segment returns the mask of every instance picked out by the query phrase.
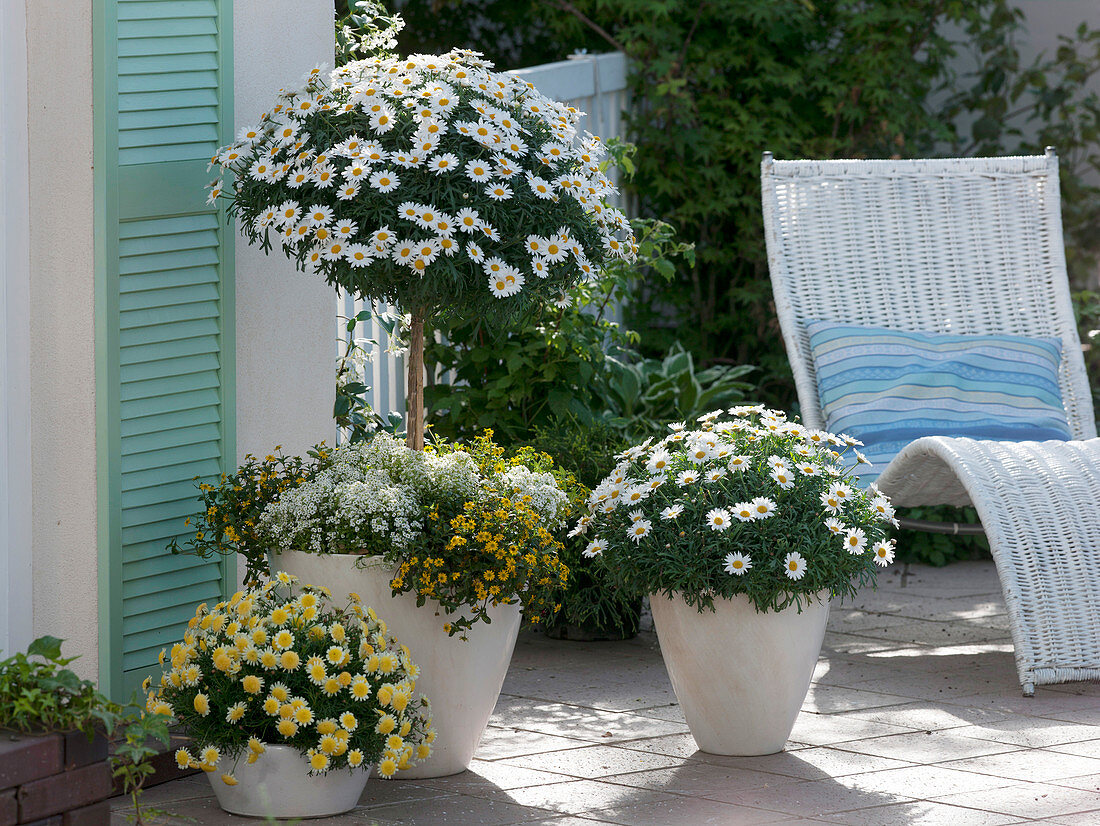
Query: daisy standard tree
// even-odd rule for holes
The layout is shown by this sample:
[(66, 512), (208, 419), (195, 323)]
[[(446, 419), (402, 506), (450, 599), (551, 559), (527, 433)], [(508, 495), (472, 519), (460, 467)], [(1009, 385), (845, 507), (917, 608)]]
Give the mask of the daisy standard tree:
[(299, 267), (365, 299), (393, 303), (409, 316), (407, 445), (423, 448), (423, 341), (425, 320), (447, 315), (474, 316), (499, 327), (521, 316), (540, 297), (558, 295), (610, 259), (632, 257), (635, 245), (626, 216), (605, 202), (615, 189), (600, 167), (604, 152), (598, 137), (576, 131), (580, 113), (546, 97), (515, 75), (497, 72), (475, 52), (456, 50), (440, 56), (418, 55), (402, 58), (380, 55), (346, 64), (327, 74), (316, 68), (299, 88), (281, 90), (272, 108), (213, 159), (231, 179), (225, 189), (220, 178), (211, 185), (211, 198), (226, 197), (246, 239), (268, 251), (278, 244)]

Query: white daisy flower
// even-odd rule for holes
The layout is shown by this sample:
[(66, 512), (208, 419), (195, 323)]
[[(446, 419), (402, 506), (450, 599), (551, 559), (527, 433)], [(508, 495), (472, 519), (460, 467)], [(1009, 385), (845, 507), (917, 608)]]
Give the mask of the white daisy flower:
[(469, 208), (463, 208), (456, 213), (455, 218), (458, 229), (464, 232), (473, 232), (479, 229), (481, 222), (477, 211)]
[(337, 192), (337, 197), (341, 200), (350, 200), (355, 198), (359, 193), (361, 185), (359, 181), (356, 180), (343, 183)]
[(882, 519), (887, 520), (891, 519), (895, 515), (895, 510), (887, 498), (883, 496), (879, 496), (872, 499), (871, 506)]
[(713, 483), (719, 481), (727, 475), (727, 471), (723, 468), (719, 467), (709, 471), (705, 475), (706, 482)]
[(861, 528), (851, 528), (846, 531), (843, 541), (845, 548), (853, 555), (862, 553), (866, 547), (866, 534)]
[(730, 457), (727, 465), (730, 470), (736, 472), (743, 472), (751, 466), (751, 458), (746, 455), (735, 455)]
[(593, 518), (591, 515), (585, 515), (579, 519), (574, 527), (568, 534), (569, 538), (580, 536), (587, 532), (588, 527), (592, 524)]
[(751, 502), (738, 502), (733, 507), (733, 516), (742, 522), (748, 522), (755, 519), (755, 511)]
[(512, 189), (506, 184), (499, 183), (497, 184), (491, 184), (484, 190), (486, 195), (495, 201), (504, 201), (510, 199), (513, 194)]
[(799, 580), (805, 575), (807, 564), (804, 558), (797, 552), (789, 552), (784, 559), (784, 566), (786, 575), (793, 580)]
[(327, 226), (333, 219), (333, 210), (330, 206), (317, 204), (310, 207), (305, 217), (305, 222), (311, 227), (320, 227)]
[(571, 296), (563, 292), (553, 299), (554, 306), (559, 309), (566, 309), (572, 306), (573, 300)]
[(401, 264), (409, 264), (416, 254), (416, 241), (406, 239), (395, 243), (391, 252), (391, 257), (394, 262)]
[(778, 484), (780, 488), (785, 490), (790, 489), (794, 486), (794, 479), (789, 470), (776, 468), (773, 468), (769, 476)]
[(393, 245), (398, 240), (387, 225), (380, 228), (370, 235), (373, 243), (387, 248)]
[(775, 511), (777, 506), (774, 500), (766, 497), (757, 497), (752, 500), (751, 505), (753, 509), (754, 519), (765, 519), (771, 516)]
[(628, 536), (637, 543), (643, 538), (649, 535), (652, 530), (652, 523), (646, 519), (640, 519), (632, 524), (627, 530)]
[(591, 558), (601, 554), (607, 549), (607, 541), (598, 538), (591, 541), (583, 552), (583, 556), (587, 558)]
[(370, 186), (382, 193), (388, 193), (393, 191), (399, 186), (400, 182), (398, 175), (391, 170), (378, 170), (370, 175), (369, 180)]
[(539, 257), (533, 257), (531, 263), (532, 270), (533, 274), (540, 278), (545, 278), (550, 275), (550, 271), (546, 261)]
[(358, 225), (355, 221), (342, 220), (335, 223), (332, 229), (336, 236), (344, 240), (352, 239), (358, 231)]
[(821, 474), (821, 469), (819, 465), (814, 463), (807, 462), (801, 463), (796, 466), (800, 473), (806, 476), (817, 476)]
[(664, 508), (660, 513), (661, 518), (664, 520), (672, 520), (678, 517), (683, 512), (684, 508), (682, 504), (677, 503)]
[(686, 426), (684, 422), (681, 421), (668, 424), (669, 429), (674, 432), (679, 432), (684, 431)]
[(842, 483), (836, 483), (827, 490), (829, 494), (842, 502), (851, 500), (853, 496), (852, 488), (846, 484)]
[(828, 492), (823, 492), (820, 497), (821, 502), (828, 512), (835, 515), (840, 512), (841, 502), (838, 498), (832, 495)]
[(875, 544), (873, 548), (874, 560), (880, 566), (885, 567), (894, 561), (895, 552), (893, 540), (885, 540)]
[(555, 197), (551, 184), (543, 178), (529, 174), (526, 175), (526, 181), (533, 194), (537, 197), (542, 199), (549, 200), (554, 199)]
[(658, 449), (651, 454), (646, 464), (646, 469), (650, 474), (659, 473), (667, 470), (671, 459), (670, 453), (662, 449)]
[(679, 474), (676, 481), (677, 485), (684, 487), (698, 481), (699, 477), (698, 473), (693, 470), (685, 470)]
[(357, 268), (366, 266), (370, 264), (374, 257), (372, 248), (363, 244), (349, 244), (345, 250), (345, 257), (352, 266)]
[(687, 450), (687, 455), (690, 460), (697, 464), (703, 464), (713, 456), (713, 448), (707, 443), (700, 441), (696, 441), (694, 445)]
[(476, 182), (484, 182), (490, 179), (492, 172), (490, 167), (487, 163), (476, 160), (470, 160), (465, 167), (465, 174), (472, 180)]
[(483, 261), (485, 257), (482, 248), (474, 242), (469, 242), (466, 246), (466, 253), (472, 261), (479, 263)]
[(732, 522), (732, 517), (728, 510), (721, 508), (717, 508), (709, 510), (706, 516), (706, 523), (712, 530), (721, 532), (727, 530), (730, 526)]
[(640, 484), (632, 487), (626, 492), (625, 501), (631, 504), (637, 503), (645, 500), (650, 494), (650, 489), (648, 484)]
[(640, 509), (636, 509), (628, 512), (628, 517), (632, 523), (636, 523), (644, 518), (644, 512)]
[(667, 480), (667, 476), (663, 474), (658, 474), (651, 477), (645, 484), (651, 492), (662, 486)]
[(297, 202), (291, 200), (285, 202), (278, 207), (275, 223), (279, 227), (283, 228), (295, 225), (301, 214), (301, 209)]
[(745, 553), (735, 552), (726, 555), (724, 569), (728, 574), (740, 576), (746, 573), (752, 566), (751, 557)]
[(825, 526), (832, 534), (839, 535), (843, 533), (848, 529), (841, 521), (834, 517), (829, 517), (823, 521)]

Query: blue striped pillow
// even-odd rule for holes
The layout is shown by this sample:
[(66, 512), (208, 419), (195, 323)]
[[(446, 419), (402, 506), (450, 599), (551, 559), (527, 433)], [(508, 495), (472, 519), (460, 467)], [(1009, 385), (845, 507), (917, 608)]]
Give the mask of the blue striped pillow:
[(865, 443), (863, 450), (874, 466), (861, 468), (861, 480), (870, 482), (905, 445), (921, 436), (942, 435), (1007, 441), (1072, 439), (1058, 380), (1062, 344), (1059, 338), (1031, 338), (1008, 335), (940, 334), (814, 321), (807, 324), (822, 411), (829, 432), (849, 434)]

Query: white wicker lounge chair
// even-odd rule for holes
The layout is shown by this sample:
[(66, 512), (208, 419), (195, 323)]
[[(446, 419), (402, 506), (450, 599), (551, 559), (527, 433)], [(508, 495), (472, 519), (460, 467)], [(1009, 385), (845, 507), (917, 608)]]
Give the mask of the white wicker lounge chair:
[(985, 529), (1002, 584), (1023, 693), (1031, 697), (1036, 685), (1100, 678), (1100, 444), (1066, 276), (1056, 155), (1048, 149), (1046, 156), (908, 161), (776, 161), (766, 152), (762, 165), (763, 209), (768, 255), (777, 312), (796, 383), (804, 424), (825, 427), (806, 324), (818, 320), (911, 331), (1058, 337), (1062, 343), (1058, 381), (1073, 441), (1008, 442), (929, 436), (910, 442), (883, 470), (876, 483), (899, 505), (974, 505)]

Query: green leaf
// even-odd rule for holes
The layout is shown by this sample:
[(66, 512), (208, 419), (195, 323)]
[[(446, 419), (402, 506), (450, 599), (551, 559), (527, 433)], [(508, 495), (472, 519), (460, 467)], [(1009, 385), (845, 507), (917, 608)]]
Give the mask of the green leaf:
[(61, 656), (61, 649), (62, 639), (47, 635), (40, 637), (32, 642), (28, 647), (27, 652), (28, 656), (40, 656), (48, 660), (58, 660)]

